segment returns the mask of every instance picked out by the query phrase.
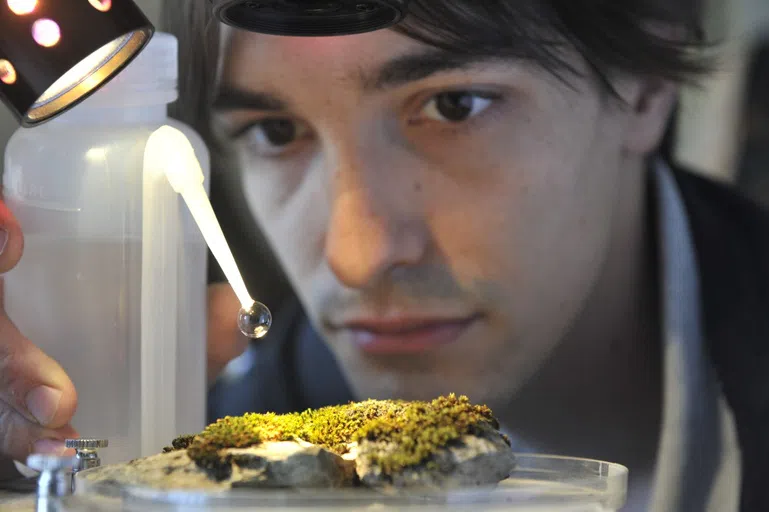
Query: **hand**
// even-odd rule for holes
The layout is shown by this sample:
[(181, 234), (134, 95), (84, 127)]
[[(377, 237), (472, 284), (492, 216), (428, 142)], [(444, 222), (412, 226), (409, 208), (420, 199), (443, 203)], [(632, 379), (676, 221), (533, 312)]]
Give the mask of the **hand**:
[[(22, 335), (7, 316), (2, 303), (2, 281), (0, 278), (0, 453), (23, 463), (30, 453), (65, 454), (63, 442), (65, 438), (78, 437), (77, 433), (69, 424), (76, 410), (77, 396), (72, 382), (58, 363), (48, 356)], [(4, 203), (0, 202), (0, 274), (4, 274), (16, 266), (23, 253), (23, 237), (18, 223)]]
[(213, 382), (229, 362), (244, 353), (248, 346), (250, 340), (242, 334), (237, 324), (237, 318), (241, 305), (236, 295), (230, 285), (226, 283), (210, 285), (208, 291), (207, 375), (209, 384)]

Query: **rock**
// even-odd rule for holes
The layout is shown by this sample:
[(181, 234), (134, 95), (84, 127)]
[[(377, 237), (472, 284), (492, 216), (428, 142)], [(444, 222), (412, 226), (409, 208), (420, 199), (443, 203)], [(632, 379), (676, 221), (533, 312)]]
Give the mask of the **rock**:
[(356, 459), (356, 471), (361, 482), (367, 487), (381, 487), (385, 486), (443, 488), (470, 486), (495, 485), (509, 476), (515, 465), (515, 458), (508, 444), (499, 432), (490, 427), (483, 427), (476, 433), (465, 435), (445, 448), (441, 449), (426, 463), (404, 469), (391, 475), (385, 474), (381, 468), (371, 463), (370, 454), (386, 455), (398, 448), (391, 444), (373, 441), (363, 441), (357, 446), (351, 446), (349, 457)]
[(122, 464), (108, 465), (82, 472), (77, 476), (78, 480), (82, 479), (91, 484), (96, 484), (106, 488), (113, 487), (118, 489), (129, 486), (146, 486), (163, 490), (179, 489), (210, 490), (223, 490), (229, 487), (228, 482), (218, 482), (210, 477), (207, 472), (197, 466), (189, 457), (186, 452), (182, 450), (150, 456)]
[(508, 477), (515, 463), (509, 444), (498, 430), (499, 425), (488, 406), (470, 404), (469, 398), (450, 395), (427, 402), (372, 400), (286, 414), (264, 413), (247, 413), (241, 416), (222, 418), (198, 434), (177, 437), (165, 453), (120, 465), (101, 468), (81, 477), (117, 485), (136, 485), (159, 489), (225, 490), (235, 488), (342, 488), (362, 485), (371, 488), (435, 487), (440, 488), (493, 485)]
[(299, 488), (328, 488), (347, 487), (352, 486), (356, 477), (355, 462), (347, 460), (317, 445), (299, 441), (297, 442), (273, 442), (250, 448), (228, 450), (233, 462), (233, 473), (231, 479), (232, 487), (243, 487), (274, 488), (278, 487)]
[(296, 442), (270, 442), (249, 448), (224, 450), (231, 460), (231, 469), (225, 478), (213, 478), (211, 473), (199, 467), (187, 454), (186, 450), (179, 450), (139, 459), (126, 464), (105, 466), (82, 473), (78, 478), (84, 478), (90, 482), (112, 487), (141, 486), (164, 490), (176, 489), (221, 490), (232, 488), (329, 488), (353, 486), (356, 479), (355, 462), (347, 460), (321, 447), (300, 441)]

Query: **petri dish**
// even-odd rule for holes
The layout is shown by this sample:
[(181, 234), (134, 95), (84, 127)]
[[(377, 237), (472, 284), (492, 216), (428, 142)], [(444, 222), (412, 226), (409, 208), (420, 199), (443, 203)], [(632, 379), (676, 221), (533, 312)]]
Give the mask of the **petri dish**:
[[(328, 512), (333, 511), (456, 511), (471, 512), (502, 511), (525, 512), (615, 512), (621, 510), (626, 501), (628, 474), (627, 468), (619, 464), (587, 459), (531, 454), (516, 454), (517, 466), (509, 478), (492, 487), (479, 487), (443, 490), (409, 490), (401, 489), (385, 491), (366, 489), (324, 490), (281, 490), (171, 491), (140, 487), (121, 488), (118, 492), (115, 487), (85, 480), (79, 480), (78, 494), (62, 510), (86, 510), (88, 499), (112, 500), (112, 507), (102, 500), (99, 508), (130, 511), (184, 511), (204, 510), (227, 511), (268, 510)], [(76, 507), (79, 499), (82, 507)]]

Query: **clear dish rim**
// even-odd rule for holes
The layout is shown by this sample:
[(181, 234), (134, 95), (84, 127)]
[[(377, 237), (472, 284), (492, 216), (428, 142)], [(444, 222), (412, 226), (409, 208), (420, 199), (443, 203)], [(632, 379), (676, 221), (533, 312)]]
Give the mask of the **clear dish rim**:
[[(600, 504), (616, 510), (626, 504), (628, 468), (621, 464), (586, 458), (544, 454), (514, 453), (518, 464), (509, 478), (494, 486), (469, 487), (445, 490), (395, 489), (388, 492), (376, 489), (357, 488), (347, 489), (279, 489), (165, 490), (142, 486), (121, 486), (120, 490), (102, 482), (92, 482), (83, 478), (90, 470), (78, 475), (77, 494), (113, 497), (136, 506), (144, 504), (177, 507), (208, 507), (247, 506), (268, 507), (290, 506), (314, 508), (328, 506), (398, 505), (402, 506), (471, 505), (497, 505), (523, 503), (540, 505), (557, 504)], [(507, 487), (517, 481), (523, 483), (528, 482), (531, 486)]]

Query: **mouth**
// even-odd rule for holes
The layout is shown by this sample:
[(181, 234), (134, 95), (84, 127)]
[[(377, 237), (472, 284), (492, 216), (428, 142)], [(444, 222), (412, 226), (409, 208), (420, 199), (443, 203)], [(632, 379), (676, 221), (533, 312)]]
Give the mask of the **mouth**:
[(351, 335), (352, 341), (363, 352), (374, 355), (401, 355), (427, 352), (452, 343), (458, 340), (469, 327), (480, 319), (480, 315), (474, 315), (469, 317), (448, 319), (403, 317), (386, 319), (376, 318), (359, 319), (345, 323), (341, 327)]

